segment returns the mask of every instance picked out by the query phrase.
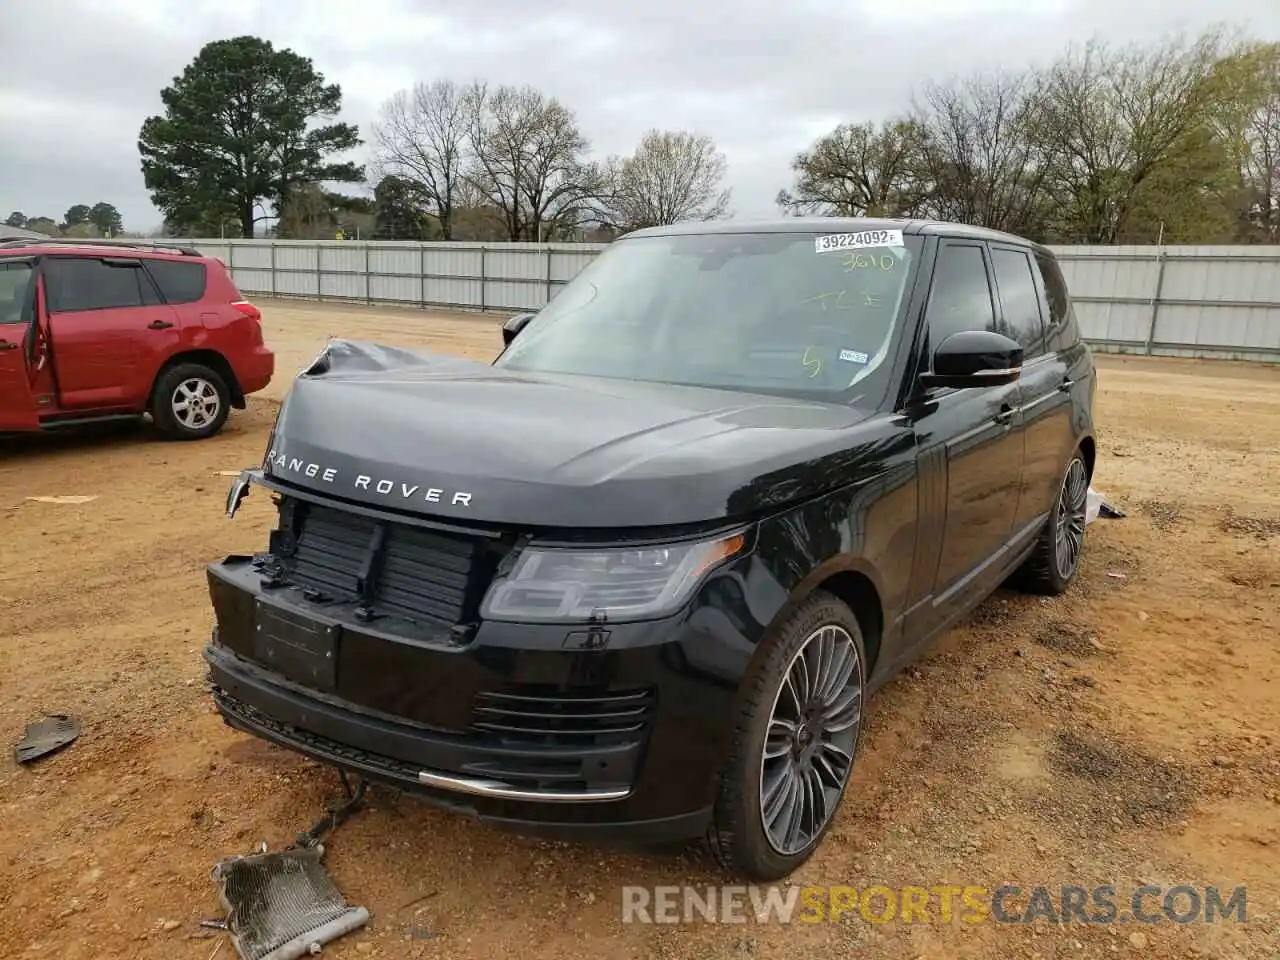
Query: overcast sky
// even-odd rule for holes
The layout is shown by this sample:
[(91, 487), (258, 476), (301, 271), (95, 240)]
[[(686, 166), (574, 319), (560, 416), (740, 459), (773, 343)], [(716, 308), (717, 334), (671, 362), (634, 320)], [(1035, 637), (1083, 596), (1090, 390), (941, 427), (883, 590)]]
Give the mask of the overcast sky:
[(625, 153), (648, 127), (697, 130), (712, 135), (727, 155), (737, 216), (770, 216), (777, 191), (789, 183), (789, 158), (839, 121), (881, 119), (907, 106), (912, 88), (923, 79), (989, 67), (1015, 68), (1054, 56), (1067, 42), (1101, 34), (1119, 42), (1155, 39), (1171, 31), (1198, 31), (1229, 11), (1252, 8), (1249, 21), (1235, 21), (1261, 39), (1280, 40), (1280, 1), (1225, 5), (1193, 0), (679, 0), (490, 0), (473, 4), (402, 0), (0, 0), (0, 219), (12, 210), (59, 219), (72, 203), (112, 202), (130, 229), (149, 230), (162, 221), (143, 186), (135, 140), (144, 118), (161, 110), (159, 94), (208, 41), (252, 33), (311, 58), (328, 80), (342, 84), (345, 119), (366, 130), (382, 102), (398, 89), (435, 77), (535, 85), (574, 108), (596, 154)]

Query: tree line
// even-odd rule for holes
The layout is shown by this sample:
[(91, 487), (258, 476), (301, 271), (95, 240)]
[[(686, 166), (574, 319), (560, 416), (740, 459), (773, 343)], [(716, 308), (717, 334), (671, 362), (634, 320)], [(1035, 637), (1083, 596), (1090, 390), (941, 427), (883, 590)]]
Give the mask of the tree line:
[(373, 129), (374, 167), (381, 175), (374, 201), (385, 214), (383, 228), (425, 239), (434, 234), (445, 240), (486, 228), (510, 240), (556, 240), (589, 225), (609, 234), (690, 219), (713, 219), (727, 214), (731, 191), (722, 187), (727, 162), (708, 136), (689, 132), (649, 130), (632, 155), (598, 162), (588, 159), (589, 144), (570, 108), (531, 87), (490, 86), (480, 81), (465, 85), (444, 78), (399, 92), (386, 102)]
[[(360, 236), (391, 239), (462, 239), (549, 240), (582, 238), (588, 229), (609, 235), (643, 226), (726, 215), (730, 193), (723, 186), (726, 160), (707, 135), (651, 130), (632, 156), (591, 160), (589, 144), (571, 108), (529, 86), (462, 85), (446, 80), (418, 84), (389, 97), (372, 128), (372, 169), (333, 159), (363, 143), (356, 126), (336, 121), (341, 105), (340, 85), (328, 83), (308, 58), (253, 36), (209, 43), (161, 95), (165, 111), (144, 121), (138, 141), (145, 184), (171, 235), (253, 236), (262, 221), (276, 220), (275, 234), (284, 237)], [(370, 171), (375, 179), (372, 199), (332, 190), (333, 185), (364, 184)]]
[[(253, 236), (264, 220), (279, 237), (359, 236), (384, 239), (523, 240), (606, 239), (634, 228), (729, 215), (725, 157), (705, 133), (651, 129), (629, 155), (596, 159), (572, 108), (534, 88), (437, 79), (396, 92), (386, 100), (367, 134), (371, 157), (367, 167), (335, 159), (366, 142), (356, 126), (336, 121), (343, 95), (300, 54), (248, 36), (209, 43), (161, 95), (165, 112), (145, 120), (138, 140), (144, 180), (172, 235)], [(1280, 242), (1280, 47), (1215, 31), (1118, 48), (1097, 40), (1069, 49), (1054, 61), (1018, 72), (978, 73), (922, 84), (904, 114), (884, 122), (844, 122), (793, 158), (793, 183), (775, 197), (785, 213), (931, 217), (999, 228), (1051, 243)], [(370, 183), (373, 197), (348, 195), (333, 187)]]
[(985, 72), (921, 86), (905, 114), (882, 123), (843, 123), (796, 156), (792, 165), (794, 183), (777, 196), (778, 205), (788, 212), (930, 217), (987, 226), (1051, 243), (1280, 243), (1280, 44), (1261, 44), (1213, 29), (1193, 38), (1173, 38), (1149, 45), (1112, 46), (1098, 40), (1071, 48), (1051, 63), (1017, 72)]
[(3, 221), (7, 226), (29, 230), (53, 237), (92, 238), (120, 237), (124, 234), (122, 216), (113, 204), (101, 201), (93, 205), (75, 204), (68, 209), (60, 222), (47, 216), (28, 217), (20, 211), (14, 211)]

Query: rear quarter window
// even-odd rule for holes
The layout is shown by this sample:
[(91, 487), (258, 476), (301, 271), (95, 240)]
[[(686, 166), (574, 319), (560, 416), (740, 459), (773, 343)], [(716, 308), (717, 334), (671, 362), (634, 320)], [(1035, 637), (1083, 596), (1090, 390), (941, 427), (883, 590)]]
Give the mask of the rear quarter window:
[(1079, 343), (1079, 331), (1070, 294), (1057, 259), (1041, 251), (1036, 251), (1034, 259), (1042, 280), (1048, 311), (1046, 336), (1051, 350), (1066, 350)]
[(196, 302), (203, 298), (207, 284), (206, 269), (204, 263), (154, 259), (147, 261), (146, 266), (168, 304), (182, 304)]

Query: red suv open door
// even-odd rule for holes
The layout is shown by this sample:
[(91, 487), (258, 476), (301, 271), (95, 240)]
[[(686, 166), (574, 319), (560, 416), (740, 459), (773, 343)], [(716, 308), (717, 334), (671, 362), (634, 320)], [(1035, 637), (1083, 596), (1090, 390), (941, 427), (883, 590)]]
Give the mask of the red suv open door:
[(45, 256), (42, 266), (61, 407), (136, 408), (145, 406), (156, 374), (164, 360), (176, 350), (181, 341), (181, 319), (174, 308), (164, 303), (144, 270), (138, 256), (120, 255)]
[(35, 335), (35, 266), (31, 259), (7, 258), (0, 260), (0, 432), (38, 429), (39, 423), (31, 387), (31, 358)]

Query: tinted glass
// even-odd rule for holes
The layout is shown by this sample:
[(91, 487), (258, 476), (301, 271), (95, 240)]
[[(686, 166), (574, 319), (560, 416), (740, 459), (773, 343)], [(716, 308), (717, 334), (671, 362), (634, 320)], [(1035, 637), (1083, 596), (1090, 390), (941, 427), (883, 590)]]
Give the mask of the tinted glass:
[(632, 238), (615, 243), (572, 280), (526, 327), (497, 364), (513, 369), (631, 379), (830, 399), (868, 396), (887, 387), (888, 359), (920, 242), (907, 236), (905, 246), (883, 246), (818, 252), (815, 235), (774, 233)]
[(1035, 258), (1041, 274), (1049, 307), (1048, 339), (1053, 349), (1064, 349), (1074, 345), (1079, 339), (1067, 286), (1059, 266), (1055, 259), (1045, 253), (1037, 252)]
[(86, 258), (63, 259), (53, 257), (45, 263), (44, 272), (51, 313), (140, 306), (144, 303), (141, 284), (141, 272), (135, 260), (132, 266), (113, 266), (100, 259)]
[(161, 305), (164, 302), (161, 297), (158, 289), (153, 279), (146, 274), (144, 270), (137, 270), (138, 278), (143, 304), (147, 306)]
[(1029, 258), (1025, 252), (992, 247), (991, 256), (1001, 303), (1005, 328), (1002, 332), (1023, 345), (1025, 358), (1042, 355), (1044, 351), (1044, 329), (1040, 313), (1039, 298)]
[(30, 301), (30, 283), (33, 273), (33, 268), (30, 262), (20, 262), (6, 263), (0, 262), (0, 324), (14, 324), (26, 322), (30, 319), (29, 307)]
[(154, 259), (146, 260), (146, 267), (157, 284), (165, 301), (171, 304), (182, 304), (196, 302), (204, 296), (206, 285), (206, 277), (205, 266), (201, 263)]
[(930, 350), (934, 350), (950, 336), (958, 332), (973, 330), (997, 331), (991, 291), (981, 247), (977, 245), (948, 243), (942, 246), (935, 270), (927, 312)]

